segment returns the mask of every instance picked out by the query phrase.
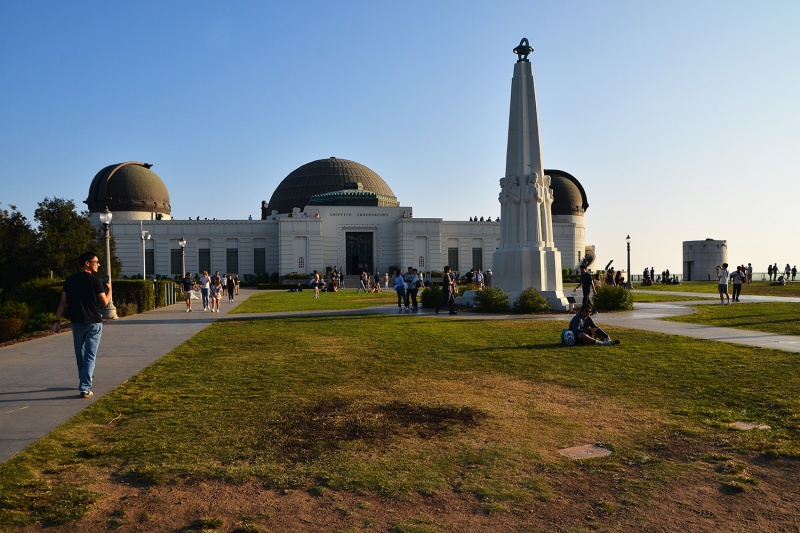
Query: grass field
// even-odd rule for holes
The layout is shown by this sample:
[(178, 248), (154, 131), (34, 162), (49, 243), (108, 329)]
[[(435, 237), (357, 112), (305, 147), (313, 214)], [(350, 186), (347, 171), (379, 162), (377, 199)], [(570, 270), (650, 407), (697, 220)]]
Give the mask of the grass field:
[[(74, 531), (84, 514), (120, 530), (189, 530), (191, 524), (174, 525), (146, 510), (136, 511), (132, 491), (175, 490), (214, 482), (230, 488), (252, 484), (284, 494), (300, 490), (319, 502), (353, 493), (363, 502), (458, 497), (471, 499), (494, 527), (529, 519), (531, 510), (560, 518), (574, 512), (579, 526), (588, 507), (601, 529), (627, 524), (660, 523), (664, 493), (689, 482), (746, 499), (768, 491), (768, 483), (750, 472), (751, 465), (800, 459), (800, 375), (795, 354), (619, 329), (610, 332), (624, 343), (613, 347), (562, 347), (557, 341), (566, 321), (490, 320), (478, 324), (458, 320), (385, 315), (236, 320), (214, 324), (0, 467), (0, 527), (68, 523), (62, 531)], [(220, 502), (209, 524), (222, 523), (222, 517), (268, 530), (278, 517), (242, 515), (234, 503), (226, 507)], [(595, 442), (614, 452), (610, 457), (574, 463), (558, 453), (559, 448)], [(446, 531), (443, 524), (414, 529), (410, 525), (426, 524), (427, 516), (412, 513), (384, 517), (391, 531)], [(347, 518), (361, 513), (360, 503), (334, 512), (349, 532), (370, 528)], [(239, 312), (252, 312), (275, 305), (267, 292), (240, 306)], [(736, 431), (727, 425), (738, 420), (768, 424), (770, 430)], [(386, 294), (358, 296), (358, 302), (376, 302)], [(685, 502), (687, 514), (705, 511)], [(96, 508), (109, 509), (111, 499), (114, 507), (98, 519)], [(749, 305), (719, 307), (734, 312)], [(313, 298), (303, 291), (304, 309)], [(312, 304), (337, 302), (325, 297)]]
[(697, 313), (667, 318), (666, 320), (681, 322), (768, 332), (787, 335), (800, 335), (800, 322), (797, 318), (800, 314), (800, 303), (776, 302), (766, 303), (742, 303), (731, 305), (696, 305)]
[[(768, 282), (761, 282), (757, 281), (750, 284), (744, 284), (742, 287), (742, 295), (778, 296), (787, 297), (800, 297), (800, 283), (795, 283), (791, 282), (784, 286), (776, 285), (772, 285)], [(657, 292), (692, 292), (701, 293), (718, 294), (718, 286), (716, 282), (684, 282), (679, 285), (672, 285), (656, 284), (646, 287), (644, 287), (639, 284), (635, 283), (633, 288), (636, 290), (645, 290)], [(730, 291), (732, 289), (729, 284)]]

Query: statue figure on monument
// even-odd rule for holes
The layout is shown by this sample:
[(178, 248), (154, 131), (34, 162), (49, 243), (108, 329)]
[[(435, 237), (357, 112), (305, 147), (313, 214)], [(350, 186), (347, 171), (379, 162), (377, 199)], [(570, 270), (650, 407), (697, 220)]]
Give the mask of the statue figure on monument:
[(539, 180), (538, 174), (534, 172), (526, 176), (524, 201), (525, 199), (524, 216), (525, 240), (526, 244), (532, 244), (542, 245), (541, 230), (541, 204), (544, 199), (541, 184)]
[(506, 177), (506, 186), (504, 190), (505, 198), (507, 204), (506, 214), (503, 218), (507, 233), (507, 237), (506, 242), (514, 246), (518, 246), (520, 242), (520, 212), (521, 190), (517, 176)]

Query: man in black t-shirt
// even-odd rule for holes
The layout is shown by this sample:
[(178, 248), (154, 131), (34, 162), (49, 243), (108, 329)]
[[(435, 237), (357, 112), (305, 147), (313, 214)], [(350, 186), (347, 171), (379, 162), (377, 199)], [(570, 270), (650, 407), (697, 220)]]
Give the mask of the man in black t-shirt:
[(577, 287), (572, 291), (575, 292), (578, 288), (582, 288), (583, 294), (582, 306), (584, 306), (591, 303), (590, 296), (594, 293), (596, 293), (596, 287), (591, 275), (589, 274), (585, 265), (580, 265), (581, 274), (580, 281)]
[(192, 299), (193, 287), (194, 283), (190, 272), (186, 272), (186, 274), (181, 283), (185, 299), (186, 307), (186, 312), (192, 312)]
[(109, 304), (112, 298), (110, 280), (104, 283), (96, 275), (99, 264), (97, 256), (94, 252), (86, 252), (79, 257), (80, 271), (68, 277), (64, 284), (62, 295), (56, 314), (56, 319), (52, 327), (54, 333), (60, 333), (60, 321), (65, 309), (69, 308), (74, 347), (79, 376), (79, 386), (80, 396), (84, 398), (92, 396), (92, 383), (96, 357), (102, 332), (102, 319), (100, 308)]

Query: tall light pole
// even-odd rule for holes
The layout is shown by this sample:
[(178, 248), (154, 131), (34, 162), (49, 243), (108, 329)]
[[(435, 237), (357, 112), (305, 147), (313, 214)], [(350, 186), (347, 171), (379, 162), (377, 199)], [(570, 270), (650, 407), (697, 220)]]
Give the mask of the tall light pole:
[(631, 274), (632, 276), (631, 268), (630, 251), (631, 238), (629, 234), (626, 238), (627, 250), (627, 264), (628, 274), (626, 286), (630, 290), (632, 287)]
[[(105, 260), (106, 264), (105, 269), (109, 284), (111, 284), (111, 263), (110, 240), (110, 223), (112, 219), (112, 214), (106, 206), (105, 211), (99, 215), (100, 221), (103, 225), (105, 245)], [(116, 309), (111, 299), (109, 303), (103, 308), (102, 312), (103, 318), (110, 319), (118, 319)]]
[(182, 256), (182, 269), (181, 273), (183, 277), (184, 276), (186, 271), (185, 262), (185, 248), (187, 243), (183, 236), (180, 238), (179, 244), (181, 248)]
[[(143, 271), (143, 279), (146, 280), (146, 241), (152, 238), (148, 231), (141, 229), (142, 249), (142, 257), (143, 265), (142, 263)], [(142, 223), (140, 221), (140, 229)]]

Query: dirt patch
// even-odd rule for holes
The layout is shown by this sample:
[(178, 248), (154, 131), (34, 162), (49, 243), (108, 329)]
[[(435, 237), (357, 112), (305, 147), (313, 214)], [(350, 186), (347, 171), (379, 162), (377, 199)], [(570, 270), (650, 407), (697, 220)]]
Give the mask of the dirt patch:
[[(798, 490), (797, 462), (739, 457), (751, 475), (758, 480), (758, 488), (748, 493), (727, 493), (720, 484), (718, 468), (713, 464), (690, 470), (655, 500), (645, 505), (620, 504), (620, 494), (625, 490), (619, 474), (598, 472), (587, 464), (570, 473), (550, 476), (550, 483), (555, 489), (551, 498), (511, 512), (487, 514), (477, 500), (469, 495), (447, 492), (428, 497), (412, 495), (402, 501), (373, 495), (331, 491), (320, 494), (303, 491), (272, 491), (257, 483), (235, 485), (219, 482), (141, 488), (123, 484), (106, 482), (94, 484), (91, 488), (106, 494), (82, 521), (52, 528), (47, 531), (76, 533), (112, 530), (123, 532), (201, 530), (204, 523), (216, 524), (217, 531), (232, 531), (250, 525), (272, 532), (318, 531), (387, 531), (396, 526), (426, 526), (428, 531), (579, 531), (596, 529), (618, 531), (797, 531), (800, 527), (800, 504), (796, 497)], [(31, 527), (19, 531), (32, 532), (41, 528)]]

